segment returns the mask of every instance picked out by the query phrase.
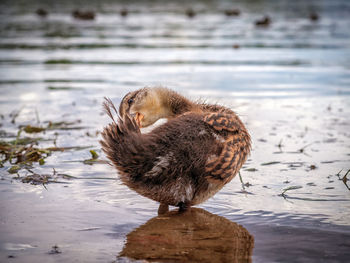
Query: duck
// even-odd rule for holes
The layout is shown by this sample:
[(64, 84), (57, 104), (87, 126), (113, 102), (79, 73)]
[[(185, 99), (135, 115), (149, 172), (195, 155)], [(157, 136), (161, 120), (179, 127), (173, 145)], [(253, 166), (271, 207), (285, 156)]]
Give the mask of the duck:
[[(159, 214), (167, 212), (170, 206), (179, 207), (179, 211), (184, 211), (207, 200), (214, 195), (233, 179), (247, 159), (251, 149), (251, 141), (249, 133), (242, 121), (234, 111), (218, 104), (210, 104), (193, 101), (174, 91), (165, 87), (147, 87), (127, 93), (122, 99), (118, 111), (110, 99), (106, 98), (103, 104), (104, 110), (113, 121), (102, 130), (100, 143), (103, 151), (116, 169), (123, 184), (143, 196), (160, 203), (158, 210)], [(166, 122), (157, 126), (147, 133), (140, 131), (160, 120), (167, 118)]]

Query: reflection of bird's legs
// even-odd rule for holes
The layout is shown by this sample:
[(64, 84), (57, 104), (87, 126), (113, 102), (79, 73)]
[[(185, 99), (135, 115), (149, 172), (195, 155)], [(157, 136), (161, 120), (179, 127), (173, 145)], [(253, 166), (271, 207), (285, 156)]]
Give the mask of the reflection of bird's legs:
[(161, 203), (160, 204), (158, 210), (158, 215), (164, 214), (169, 211), (169, 206), (167, 204)]
[(179, 212), (184, 212), (190, 209), (190, 204), (186, 202), (181, 202), (178, 204), (179, 208)]

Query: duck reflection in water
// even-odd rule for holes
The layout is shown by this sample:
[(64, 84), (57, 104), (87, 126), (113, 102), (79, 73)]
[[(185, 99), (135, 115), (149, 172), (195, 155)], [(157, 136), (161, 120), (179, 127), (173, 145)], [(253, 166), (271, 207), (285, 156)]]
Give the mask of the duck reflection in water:
[(127, 235), (127, 241), (122, 251), (120, 252), (119, 257), (127, 257), (138, 260), (144, 260), (158, 262), (251, 262), (251, 257), (254, 244), (254, 238), (244, 227), (225, 218), (217, 215), (212, 214), (202, 209), (196, 208), (192, 208), (182, 214), (177, 211), (171, 211), (153, 218)]

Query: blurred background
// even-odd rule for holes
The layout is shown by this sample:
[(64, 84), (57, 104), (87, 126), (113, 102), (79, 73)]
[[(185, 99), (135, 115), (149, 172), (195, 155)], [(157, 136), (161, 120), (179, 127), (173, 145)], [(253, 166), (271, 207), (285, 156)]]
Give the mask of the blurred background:
[(237, 98), (298, 97), (349, 94), (350, 38), (350, 4), (347, 0), (321, 1), (254, 0), (238, 1), (97, 1), (24, 1), (1, 1), (0, 10), (0, 82), (1, 106), (15, 103), (48, 103), (54, 100), (61, 103), (76, 99), (98, 99), (103, 96), (121, 96), (127, 91), (149, 85), (163, 85), (198, 96), (231, 96)]

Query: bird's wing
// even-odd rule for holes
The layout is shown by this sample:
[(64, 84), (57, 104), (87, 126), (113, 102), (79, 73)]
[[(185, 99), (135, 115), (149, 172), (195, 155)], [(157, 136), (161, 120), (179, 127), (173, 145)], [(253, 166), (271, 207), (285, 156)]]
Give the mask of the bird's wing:
[(209, 113), (204, 116), (204, 121), (217, 131), (222, 131), (224, 130), (230, 132), (238, 132), (242, 126), (243, 125), (242, 123), (235, 114), (229, 114), (221, 112), (217, 112), (219, 113)]
[(224, 181), (225, 183), (233, 178), (234, 176), (239, 170), (245, 161), (250, 151), (250, 138), (243, 124), (239, 119), (237, 115), (219, 112), (217, 113), (209, 113), (205, 115), (203, 119), (213, 130), (223, 145), (223, 148), (220, 154), (214, 158), (210, 158), (206, 163), (205, 169), (207, 173), (209, 173), (208, 179), (220, 182)]

